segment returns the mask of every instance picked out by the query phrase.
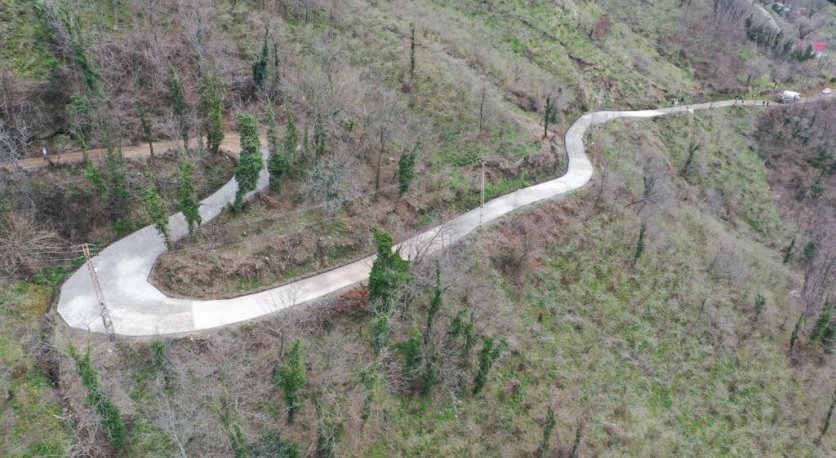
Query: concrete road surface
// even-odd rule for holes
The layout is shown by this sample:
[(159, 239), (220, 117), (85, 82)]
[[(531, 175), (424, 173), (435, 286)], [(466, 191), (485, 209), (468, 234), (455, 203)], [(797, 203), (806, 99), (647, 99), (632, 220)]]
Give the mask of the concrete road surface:
[[(116, 333), (127, 336), (145, 336), (189, 333), (242, 322), (320, 298), (336, 291), (364, 281), (368, 278), (374, 255), (317, 275), (266, 291), (229, 299), (211, 300), (194, 300), (168, 297), (148, 281), (155, 259), (166, 250), (163, 241), (152, 226), (148, 226), (107, 247), (93, 258)], [(649, 118), (674, 113), (688, 113), (698, 110), (727, 107), (735, 105), (762, 106), (762, 101), (725, 101), (642, 111), (605, 111), (586, 114), (576, 121), (567, 132), (565, 141), (569, 159), (568, 171), (564, 176), (499, 197), (446, 223), (403, 242), (399, 246), (405, 256), (414, 257), (418, 254), (427, 254), (454, 243), (475, 229), (515, 210), (544, 200), (562, 196), (585, 185), (592, 178), (593, 168), (585, 153), (582, 137), (589, 127), (620, 118)], [(71, 327), (103, 333), (104, 327), (87, 267), (82, 266), (63, 284), (58, 301), (58, 313)], [(238, 186), (234, 179), (202, 202), (201, 211), (204, 224), (218, 215), (227, 203), (233, 200)], [(170, 218), (172, 237), (175, 241), (188, 233), (183, 214), (178, 213)], [(268, 184), (267, 172), (263, 170), (258, 185), (260, 191)]]

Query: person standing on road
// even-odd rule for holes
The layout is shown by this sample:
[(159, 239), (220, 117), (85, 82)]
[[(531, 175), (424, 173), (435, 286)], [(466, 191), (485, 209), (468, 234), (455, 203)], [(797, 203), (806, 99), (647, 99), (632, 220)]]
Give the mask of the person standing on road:
[(49, 157), (48, 145), (44, 144), (42, 148), (42, 154), (44, 159), (47, 163), (52, 164), (52, 163)]

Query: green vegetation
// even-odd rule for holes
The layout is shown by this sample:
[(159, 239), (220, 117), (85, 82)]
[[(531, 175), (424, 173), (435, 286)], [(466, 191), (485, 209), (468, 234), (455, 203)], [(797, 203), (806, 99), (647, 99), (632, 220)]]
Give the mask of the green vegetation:
[[(327, 139), (327, 134), (324, 127), (321, 114), (317, 114), (314, 132), (314, 142), (316, 158), (317, 162), (319, 162), (325, 154), (325, 151)], [(307, 133), (306, 136), (307, 139)]]
[(235, 177), (238, 184), (235, 200), (231, 207), (236, 211), (240, 211), (243, 205), (243, 197), (248, 193), (255, 189), (263, 163), (257, 129), (257, 119), (252, 115), (241, 113), (238, 117), (241, 142), (241, 151), (239, 159), (235, 169)]
[(487, 337), (483, 339), (483, 347), (479, 352), (478, 356), (479, 364), (479, 369), (474, 381), (472, 392), (474, 396), (479, 394), (484, 387), (491, 369), (494, 363), (506, 345), (505, 342), (495, 343), (493, 338)]
[(293, 344), (288, 352), (284, 357), (284, 361), (276, 370), (274, 380), (276, 384), (283, 392), (286, 408), (287, 406), (287, 417), (288, 423), (292, 423), (301, 403), (299, 391), (305, 386), (306, 380), (306, 375), (303, 356), (301, 350), (300, 343), (297, 339)]
[(25, 456), (64, 455), (68, 453), (71, 442), (72, 431), (62, 423), (60, 401), (53, 389), (52, 382), (44, 372), (40, 370), (37, 355), (31, 353), (21, 335), (29, 335), (37, 339), (50, 339), (47, 334), (37, 329), (44, 313), (49, 311), (51, 288), (33, 283), (13, 282), (0, 278), (0, 314), (3, 318), (0, 322), (0, 390), (4, 397), (4, 402), (0, 403), (0, 418), (5, 419), (0, 425), (0, 450), (3, 454)]
[(148, 218), (154, 226), (159, 234), (163, 239), (168, 249), (172, 248), (169, 229), (168, 225), (169, 219), (168, 211), (164, 201), (160, 196), (152, 176), (148, 176), (149, 182), (143, 189), (142, 194), (143, 203)]
[(287, 122), (284, 141), (284, 154), (286, 162), (292, 167), (296, 167), (296, 151), (298, 147), (298, 135), (295, 122), (294, 123), (293, 115), (289, 109), (286, 112)]
[(189, 138), (191, 130), (190, 111), (179, 74), (175, 68), (171, 67), (169, 71), (169, 100), (172, 112), (177, 122), (179, 135), (183, 142), (184, 149), (188, 151), (189, 145)]
[(277, 122), (274, 110), (271, 104), (268, 104), (266, 116), (267, 122), (267, 134), (269, 154), (268, 163), (268, 168), (270, 184), (270, 188), (276, 192), (280, 191), (281, 185), (281, 180), (287, 175), (290, 170), (290, 157), (285, 149), (280, 148), (279, 141)]
[(154, 157), (153, 135), (152, 126), (145, 108), (141, 101), (134, 101), (134, 106), (137, 114), (145, 141), (148, 143), (151, 157)]
[[(785, 31), (780, 35), (734, 8), (746, 2), (689, 2), (662, 0), (641, 8), (613, 0), (418, 0), (407, 2), (198, 2), (185, 11), (171, 2), (29, 2), (0, 0), (0, 87), (3, 140), (25, 153), (44, 137), (58, 150), (83, 149), (84, 167), (61, 166), (0, 182), (0, 241), (5, 254), (13, 244), (8, 216), (31, 222), (29, 233), (70, 241), (47, 248), (30, 282), (0, 278), (0, 428), (0, 454), (14, 456), (112, 454), (111, 444), (129, 456), (538, 456), (656, 455), (665, 456), (832, 456), (834, 301), (826, 293), (833, 243), (815, 230), (831, 227), (834, 167), (828, 124), (833, 112), (801, 106), (761, 116), (742, 109), (612, 123), (591, 131), (586, 141), (597, 173), (587, 189), (564, 199), (521, 210), (431, 258), (403, 259), (383, 227), (400, 239), (478, 205), (483, 162), (486, 200), (549, 178), (561, 170), (562, 145), (538, 138), (542, 128), (559, 133), (587, 110), (639, 108), (748, 94), (762, 96), (777, 87), (819, 91), (833, 62), (811, 58), (811, 47), (789, 48), (798, 35), (832, 35), (832, 8), (800, 18), (775, 16)], [(188, 150), (189, 133), (205, 134), (209, 150), (217, 153), (233, 109), (253, 113), (240, 115), (242, 153), (234, 172), (240, 188), (233, 209), (162, 260), (154, 278), (179, 294), (231, 295), (319, 271), (377, 250), (367, 297), (361, 289), (341, 293), (315, 306), (292, 308), (279, 316), (201, 336), (147, 344), (131, 341), (108, 347), (95, 336), (49, 328), (49, 298), (74, 264), (61, 262), (70, 243), (107, 242), (144, 224), (142, 203), (155, 224), (177, 206), (193, 231), (200, 223), (197, 199), (228, 180), (232, 166), (224, 155)], [(186, 150), (147, 160), (121, 155), (120, 144), (182, 139)], [(263, 165), (257, 131), (262, 114), (267, 128), (271, 192), (244, 208), (242, 196), (254, 189)], [(73, 389), (72, 363), (53, 349), (88, 344), (97, 351), (71, 355), (86, 390)], [(133, 179), (147, 165), (157, 179), (153, 188)], [(111, 445), (85, 427), (103, 424)], [(287, 130), (280, 133), (274, 107), (286, 113)]]
[(181, 161), (177, 195), (178, 203), (177, 209), (184, 214), (190, 234), (194, 234), (195, 230), (199, 228), (202, 221), (202, 218), (199, 211), (200, 203), (198, 199), (194, 184), (194, 163), (189, 160), (185, 159)]
[(399, 185), (399, 196), (403, 196), (409, 189), (410, 185), (414, 179), (415, 175), (416, 151), (419, 145), (418, 144), (410, 151), (404, 151), (399, 160), (399, 166), (397, 174)]
[(223, 81), (216, 72), (212, 72), (203, 77), (200, 87), (201, 106), (206, 126), (207, 144), (209, 152), (216, 155), (224, 138), (224, 128), (223, 115), (224, 111), (223, 102)]
[(409, 261), (402, 259), (399, 250), (393, 251), (393, 240), (391, 235), (379, 229), (375, 229), (374, 234), (377, 247), (377, 257), (373, 264), (369, 279), (369, 302), (374, 305), (375, 310), (389, 311), (400, 295), (400, 289), (412, 279), (409, 270)]
[(75, 360), (77, 373), (88, 392), (87, 403), (97, 411), (101, 417), (101, 422), (110, 440), (117, 451), (123, 451), (127, 444), (127, 430), (118, 408), (102, 390), (98, 380), (99, 376), (92, 364), (89, 350), (83, 355), (79, 354), (74, 347), (70, 347), (69, 352), (71, 357)]

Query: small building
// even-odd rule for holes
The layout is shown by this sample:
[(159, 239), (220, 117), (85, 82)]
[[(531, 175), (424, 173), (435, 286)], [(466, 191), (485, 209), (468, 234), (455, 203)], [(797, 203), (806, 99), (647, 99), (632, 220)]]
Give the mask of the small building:
[(817, 58), (821, 58), (827, 55), (828, 50), (828, 46), (827, 42), (819, 40), (812, 40), (811, 44), (814, 55)]

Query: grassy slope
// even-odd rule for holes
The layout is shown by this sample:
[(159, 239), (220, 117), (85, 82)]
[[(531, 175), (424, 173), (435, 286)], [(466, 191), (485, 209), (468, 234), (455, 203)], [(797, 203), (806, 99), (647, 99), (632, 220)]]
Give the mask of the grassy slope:
[(43, 375), (35, 360), (24, 346), (23, 342), (34, 338), (38, 333), (38, 323), (49, 308), (51, 288), (47, 286), (22, 283), (0, 284), (0, 313), (3, 317), (0, 324), (0, 411), (0, 453), (9, 456), (59, 456), (64, 454), (69, 446), (72, 433), (63, 422), (61, 406), (50, 381)]

